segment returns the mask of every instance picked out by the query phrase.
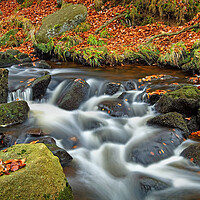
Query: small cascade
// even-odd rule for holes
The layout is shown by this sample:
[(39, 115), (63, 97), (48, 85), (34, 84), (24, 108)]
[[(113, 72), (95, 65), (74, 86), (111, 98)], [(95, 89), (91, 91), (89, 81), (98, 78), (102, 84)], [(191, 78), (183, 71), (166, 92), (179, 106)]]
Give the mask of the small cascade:
[(17, 101), (15, 100), (20, 100), (31, 101), (32, 99), (32, 90), (31, 88), (27, 88), (23, 90), (19, 89), (17, 91), (11, 92), (8, 93), (8, 102)]

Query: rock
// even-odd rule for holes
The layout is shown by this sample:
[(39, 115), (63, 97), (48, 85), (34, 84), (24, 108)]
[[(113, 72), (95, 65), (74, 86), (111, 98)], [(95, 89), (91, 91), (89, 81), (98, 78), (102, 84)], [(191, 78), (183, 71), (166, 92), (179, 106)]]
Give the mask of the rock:
[(21, 62), (11, 54), (10, 54), (6, 52), (0, 52), (0, 68), (9, 67), (15, 64), (17, 64)]
[(5, 161), (11, 159), (21, 159), (26, 158), (26, 163), (25, 161), (26, 166), (14, 172), (11, 172), (10, 175), (1, 175), (0, 194), (0, 199), (8, 199), (12, 200), (19, 199), (63, 199), (72, 200), (73, 198), (71, 188), (67, 182), (61, 166), (57, 157), (54, 156), (44, 144), (17, 144), (7, 149), (7, 152), (0, 152), (0, 157)]
[(194, 143), (196, 144), (192, 144), (184, 150), (182, 152), (180, 155), (188, 159), (193, 163), (196, 165), (198, 165), (200, 168), (200, 143)]
[(162, 113), (173, 112), (177, 112), (191, 116), (192, 115), (196, 115), (197, 113), (197, 111), (200, 106), (200, 90), (193, 86), (185, 86), (177, 90), (164, 94), (158, 101), (155, 105), (155, 107), (157, 111)]
[(28, 54), (24, 53), (18, 53), (17, 56), (18, 59), (23, 59), (29, 57)]
[(0, 105), (0, 126), (3, 127), (20, 123), (23, 123), (28, 117), (29, 107), (26, 101), (16, 101), (14, 102), (3, 104)]
[(119, 83), (111, 82), (113, 83), (109, 83), (107, 84), (105, 94), (110, 95), (112, 95), (118, 92), (120, 88), (121, 84)]
[(56, 143), (56, 141), (51, 137), (46, 136), (48, 137), (37, 136), (39, 137), (35, 136), (30, 136), (28, 137), (27, 137), (24, 143), (26, 143), (27, 144), (32, 142), (33, 141), (37, 141), (37, 143), (51, 144), (52, 146), (52, 144), (55, 145)]
[(82, 79), (75, 79), (72, 84), (68, 90), (61, 99), (59, 99), (57, 103), (59, 107), (64, 109), (67, 110), (73, 110), (78, 109), (80, 105), (86, 98), (89, 92), (89, 89), (90, 87), (86, 81)]
[(12, 135), (11, 135), (0, 133), (0, 150), (11, 146), (12, 145), (12, 141), (13, 139)]
[(131, 81), (126, 81), (128, 82), (125, 82), (124, 86), (127, 91), (134, 90), (136, 90), (136, 84), (135, 83)]
[(163, 129), (161, 133), (159, 130), (159, 132), (151, 137), (144, 141), (140, 144), (130, 149), (130, 151), (128, 154), (127, 160), (133, 162), (141, 164), (145, 166), (149, 165), (153, 163), (167, 158), (173, 155), (174, 153), (174, 149), (177, 147), (183, 142), (183, 138), (181, 133), (177, 130), (165, 131)]
[(133, 111), (126, 102), (120, 99), (114, 99), (112, 100), (102, 101), (98, 106), (98, 110), (100, 110), (107, 113), (111, 116), (116, 117), (129, 117), (133, 116)]
[(43, 18), (42, 25), (39, 30), (36, 34), (36, 39), (38, 43), (46, 43), (50, 40), (49, 39), (59, 35), (63, 33), (64, 32), (71, 30), (77, 26), (80, 23), (86, 20), (87, 14), (87, 8), (84, 6), (80, 4), (75, 4), (77, 5), (70, 5), (59, 10), (50, 15), (46, 16), (48, 17)]
[(0, 103), (7, 103), (8, 93), (8, 72), (10, 72), (6, 69), (0, 69)]
[(46, 75), (38, 78), (33, 82), (31, 87), (32, 87), (33, 100), (36, 99), (38, 99), (45, 95), (45, 93), (49, 84), (51, 80), (51, 75)]
[(37, 68), (46, 69), (50, 69), (51, 67), (45, 60), (42, 60), (34, 62), (34, 67)]
[(14, 56), (15, 56), (21, 53), (19, 52), (21, 51), (13, 49), (9, 49), (5, 52)]
[(195, 132), (199, 130), (200, 126), (199, 127), (200, 123), (198, 122), (197, 121), (197, 117), (195, 116), (190, 116), (192, 117), (188, 118), (187, 122), (187, 126), (189, 130), (189, 132)]
[(62, 167), (64, 168), (65, 167), (69, 165), (70, 162), (71, 164), (72, 159), (73, 159), (69, 153), (63, 149), (58, 147), (57, 145), (53, 144), (46, 144), (46, 145), (50, 151), (55, 155), (53, 156), (57, 156), (58, 157)]
[(187, 138), (189, 134), (189, 129), (188, 131), (187, 125), (183, 118), (181, 114), (176, 112), (171, 112), (169, 113), (163, 114), (155, 117), (147, 121), (147, 124), (150, 125), (158, 125), (171, 128), (178, 128), (184, 132), (184, 136)]
[(134, 175), (134, 179), (138, 184), (138, 189), (142, 192), (140, 192), (142, 195), (142, 199), (150, 193), (154, 191), (158, 191), (167, 189), (168, 188), (172, 185), (170, 181), (165, 179), (163, 180), (161, 180), (157, 177), (147, 175), (149, 174), (139, 173), (135, 173)]

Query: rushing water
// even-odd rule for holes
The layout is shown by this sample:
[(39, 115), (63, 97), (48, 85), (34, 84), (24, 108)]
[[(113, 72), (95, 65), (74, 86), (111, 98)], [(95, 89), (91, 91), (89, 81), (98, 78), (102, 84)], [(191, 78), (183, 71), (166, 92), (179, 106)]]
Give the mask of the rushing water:
[[(146, 166), (127, 161), (127, 157), (131, 148), (135, 147), (153, 135), (165, 129), (151, 127), (146, 124), (147, 120), (155, 115), (153, 108), (142, 101), (138, 101), (138, 97), (144, 96), (145, 86), (140, 87), (138, 80), (148, 75), (158, 74), (162, 73), (170, 76), (167, 80), (160, 80), (154, 83), (154, 87), (163, 87), (175, 82), (183, 83), (187, 81), (186, 75), (178, 71), (162, 70), (154, 66), (131, 66), (125, 69), (120, 68), (107, 70), (100, 69), (80, 68), (62, 68), (46, 69), (18, 68), (14, 66), (9, 69), (9, 86), (10, 90), (15, 91), (9, 94), (9, 102), (18, 99), (23, 99), (27, 100), (31, 109), (30, 118), (30, 123), (41, 128), (47, 133), (56, 139), (58, 145), (66, 150), (72, 155), (73, 159), (72, 165), (64, 170), (67, 172), (68, 180), (74, 192), (75, 199), (84, 200), (139, 200), (146, 199), (150, 200), (159, 199), (190, 199), (189, 195), (193, 192), (198, 192), (200, 188), (200, 177), (198, 173), (199, 169), (191, 165), (189, 161), (180, 156), (181, 151), (189, 145), (193, 141), (187, 140), (174, 150), (174, 155), (169, 158), (163, 160), (145, 167)], [(88, 100), (82, 104), (78, 110), (70, 111), (63, 110), (56, 106), (56, 101), (63, 90), (74, 78), (82, 78), (86, 80), (90, 86), (90, 94)], [(115, 98), (125, 91), (125, 81), (133, 81), (136, 86), (136, 90), (128, 91), (129, 97), (129, 103), (134, 112), (134, 117), (123, 117), (119, 118), (111, 117), (106, 113), (97, 110), (97, 105), (103, 100), (110, 100)], [(31, 96), (31, 89), (22, 91), (23, 85), (29, 79), (42, 76), (47, 73), (52, 74), (52, 79), (45, 96), (41, 101), (32, 101)], [(172, 185), (167, 189), (145, 194), (141, 189), (137, 176), (141, 173), (154, 178), (167, 184)], [(120, 82), (122, 85), (118, 93), (112, 96), (105, 95), (105, 85), (110, 81)], [(153, 86), (149, 83), (148, 87)]]

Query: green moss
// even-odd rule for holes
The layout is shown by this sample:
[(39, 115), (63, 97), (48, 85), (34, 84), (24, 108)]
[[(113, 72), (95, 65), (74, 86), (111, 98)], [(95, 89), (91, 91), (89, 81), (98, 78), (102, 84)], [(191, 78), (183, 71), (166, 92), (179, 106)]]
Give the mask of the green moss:
[(88, 22), (84, 22), (78, 25), (77, 26), (74, 30), (74, 32), (78, 33), (81, 32), (87, 32), (90, 28), (91, 26)]
[[(44, 199), (48, 197), (51, 199), (55, 199), (60, 196), (61, 192), (63, 199), (72, 200), (73, 197), (70, 186), (66, 185), (66, 179), (61, 166), (57, 157), (52, 154), (44, 144), (39, 143), (37, 144), (21, 144), (15, 145), (7, 149), (7, 152), (0, 151), (0, 156), (3, 160), (16, 159), (21, 159), (26, 158), (26, 165), (25, 167), (14, 172), (11, 172), (9, 176), (5, 175), (1, 176), (0, 192), (0, 199), (9, 199), (11, 200), (20, 199), (24, 200), (29, 199)], [(20, 153), (25, 150), (23, 154)]]
[(107, 43), (102, 40), (97, 40), (95, 36), (91, 34), (91, 35), (88, 36), (87, 43), (91, 45), (100, 46), (106, 45)]
[(5, 46), (3, 45), (12, 46), (18, 46), (18, 42), (15, 35), (18, 31), (18, 29), (13, 29), (9, 31), (3, 35), (0, 39), (0, 46)]
[(36, 46), (37, 49), (43, 53), (50, 53), (50, 55), (52, 51), (54, 46), (54, 42), (52, 38), (48, 43), (44, 44), (46, 43), (38, 43)]
[(192, 86), (185, 86), (177, 90), (173, 91), (169, 93), (163, 94), (166, 96), (172, 97), (172, 98), (176, 99), (180, 98), (195, 99), (200, 99), (200, 89), (199, 91), (196, 87)]

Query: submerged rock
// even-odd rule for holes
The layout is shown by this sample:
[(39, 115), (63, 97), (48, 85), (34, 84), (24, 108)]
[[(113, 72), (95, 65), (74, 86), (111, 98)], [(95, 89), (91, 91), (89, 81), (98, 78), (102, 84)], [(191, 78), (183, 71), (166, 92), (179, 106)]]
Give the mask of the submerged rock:
[(183, 151), (180, 155), (188, 159), (193, 163), (196, 165), (198, 165), (200, 168), (200, 143), (194, 143), (196, 144), (192, 144), (184, 150)]
[(100, 110), (107, 113), (111, 116), (116, 117), (129, 117), (133, 116), (133, 111), (131, 107), (130, 107), (128, 103), (120, 99), (114, 99), (112, 100), (102, 101), (98, 106), (98, 110)]
[(177, 112), (191, 116), (192, 115), (196, 115), (197, 113), (197, 111), (200, 106), (200, 90), (193, 86), (185, 86), (177, 90), (164, 94), (158, 101), (155, 105), (155, 107), (157, 111), (162, 113), (173, 112)]
[(64, 109), (67, 110), (73, 110), (78, 109), (81, 103), (86, 99), (89, 92), (90, 85), (89, 87), (89, 85), (85, 80), (81, 79), (75, 79), (72, 84), (68, 90), (61, 99), (59, 99), (57, 103), (59, 107)]
[(174, 153), (174, 149), (183, 142), (183, 138), (181, 133), (177, 130), (173, 130), (169, 131), (164, 131), (160, 132), (150, 138), (146, 141), (144, 141), (140, 144), (139, 145), (132, 148), (128, 154), (128, 156), (127, 160), (133, 162), (141, 164), (145, 166), (152, 164), (152, 163), (160, 161), (169, 157), (173, 155)]
[(7, 126), (22, 123), (28, 118), (29, 107), (26, 101), (16, 101), (14, 102), (3, 104), (0, 105), (0, 126), (4, 127)]
[(168, 112), (170, 113), (163, 114), (155, 117), (147, 121), (147, 124), (150, 125), (158, 125), (171, 128), (178, 128), (184, 132), (184, 135), (187, 139), (189, 132), (187, 125), (183, 118), (181, 114), (176, 112)]
[(84, 21), (86, 21), (85, 20), (87, 16), (87, 8), (83, 5), (79, 4), (75, 5), (73, 4), (66, 7), (64, 7), (57, 11), (52, 14), (49, 15), (43, 19), (42, 24), (42, 25), (39, 30), (36, 34), (36, 39), (38, 42), (39, 43), (46, 43), (50, 40), (49, 39), (59, 35), (66, 31), (72, 30), (74, 28), (80, 23)]
[(46, 75), (38, 78), (33, 82), (31, 87), (32, 87), (33, 100), (36, 99), (40, 98), (45, 95), (45, 93), (49, 84), (51, 80), (51, 75)]
[(21, 159), (26, 158), (26, 163), (25, 161), (26, 166), (14, 172), (11, 172), (10, 175), (1, 175), (0, 194), (0, 199), (9, 199), (13, 200), (18, 199), (44, 199), (48, 197), (48, 199), (63, 199), (72, 200), (73, 198), (71, 188), (67, 182), (61, 166), (57, 157), (52, 154), (47, 147), (43, 144), (17, 144), (7, 149), (7, 152), (0, 152), (0, 157), (5, 161), (11, 159)]
[(6, 69), (0, 69), (0, 103), (7, 103), (8, 93), (8, 72), (10, 72)]

